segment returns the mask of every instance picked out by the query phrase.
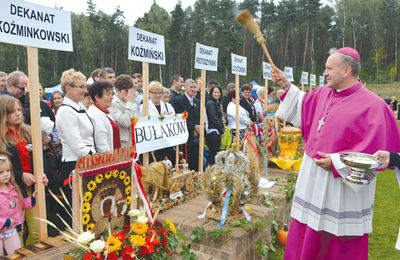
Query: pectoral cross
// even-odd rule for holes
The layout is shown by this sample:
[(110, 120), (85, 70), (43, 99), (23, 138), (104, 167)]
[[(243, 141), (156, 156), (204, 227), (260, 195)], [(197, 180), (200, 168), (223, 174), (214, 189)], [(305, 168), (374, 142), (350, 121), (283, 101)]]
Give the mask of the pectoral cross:
[(324, 125), (324, 117), (322, 117), (318, 122), (319, 125), (317, 131), (319, 132), (321, 127)]

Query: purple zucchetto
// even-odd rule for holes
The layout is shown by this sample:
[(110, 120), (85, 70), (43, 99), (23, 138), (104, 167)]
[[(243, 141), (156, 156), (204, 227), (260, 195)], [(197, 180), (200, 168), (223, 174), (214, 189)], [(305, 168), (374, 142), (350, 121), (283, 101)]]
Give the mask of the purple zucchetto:
[(359, 62), (360, 62), (360, 57), (359, 53), (354, 49), (349, 47), (345, 47), (337, 50), (336, 51), (350, 56), (354, 58)]

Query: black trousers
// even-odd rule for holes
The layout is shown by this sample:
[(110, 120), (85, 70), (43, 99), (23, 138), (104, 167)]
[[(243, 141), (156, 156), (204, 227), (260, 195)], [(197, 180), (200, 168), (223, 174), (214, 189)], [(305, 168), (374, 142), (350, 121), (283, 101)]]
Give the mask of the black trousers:
[(221, 139), (220, 135), (216, 132), (211, 132), (213, 133), (207, 134), (207, 146), (209, 150), (209, 152), (208, 165), (212, 165), (215, 164), (215, 158), (216, 154), (220, 151), (221, 143)]
[[(75, 169), (76, 161), (73, 161), (69, 162), (62, 162), (61, 167), (61, 176), (62, 184), (61, 182), (62, 189), (67, 199), (71, 206), (72, 206), (72, 181), (68, 184), (64, 185), (64, 181), (68, 179), (69, 179), (70, 175), (71, 172)], [(66, 210), (61, 210), (60, 214), (66, 222), (70, 225), (72, 224), (72, 220), (70, 216), (64, 211)], [(72, 209), (67, 210), (71, 213)], [(69, 207), (63, 202), (66, 206), (67, 209)]]
[(188, 165), (190, 170), (194, 170), (197, 172), (199, 169), (198, 165), (199, 159), (199, 143), (198, 138), (194, 140), (193, 137), (194, 136), (189, 136), (187, 144), (187, 151)]

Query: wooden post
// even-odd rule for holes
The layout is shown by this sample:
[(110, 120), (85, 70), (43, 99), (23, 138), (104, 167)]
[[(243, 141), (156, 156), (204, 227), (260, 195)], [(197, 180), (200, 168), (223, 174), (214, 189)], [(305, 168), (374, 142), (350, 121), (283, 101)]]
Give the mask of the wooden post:
[(239, 134), (239, 100), (239, 75), (237, 74), (235, 74), (235, 91), (236, 99), (235, 103), (236, 107), (236, 137), (239, 145), (240, 145)]
[(203, 160), (204, 140), (204, 121), (205, 101), (205, 90), (206, 74), (206, 70), (201, 70), (201, 81), (202, 79), (201, 88), (200, 108), (200, 124), (199, 143), (199, 172), (203, 174)]
[(178, 164), (179, 166), (179, 145), (177, 145), (176, 148), (176, 157), (175, 164), (176, 162), (175, 168), (176, 166), (176, 172), (178, 172), (179, 168)]
[(301, 84), (301, 90), (304, 91), (304, 84)]
[[(33, 47), (27, 47), (28, 68), (29, 82), (30, 110), (31, 121), (32, 141), (33, 161), (33, 165), (36, 179), (37, 201), (36, 207), (37, 211), (37, 217), (43, 219), (47, 219), (46, 214), (46, 208), (45, 191), (43, 181), (44, 172), (43, 163), (43, 156), (42, 141), (40, 117), (40, 107), (39, 90), (38, 86), (39, 82), (39, 74), (38, 70), (39, 66), (38, 61), (38, 49)], [(38, 224), (39, 238), (41, 241), (47, 238), (47, 224), (41, 221), (37, 220)]]
[(312, 86), (310, 82), (309, 89), (310, 93), (312, 90)]
[[(143, 93), (143, 117), (147, 117), (149, 112), (148, 104), (149, 102), (148, 101), (149, 93), (148, 95), (149, 76), (149, 64), (146, 62), (142, 62), (142, 73), (143, 85), (142, 89)], [(145, 166), (149, 165), (149, 155), (150, 154), (146, 153), (144, 154), (143, 155), (143, 165)]]
[(268, 103), (268, 79), (265, 79), (265, 98), (264, 107), (266, 107)]

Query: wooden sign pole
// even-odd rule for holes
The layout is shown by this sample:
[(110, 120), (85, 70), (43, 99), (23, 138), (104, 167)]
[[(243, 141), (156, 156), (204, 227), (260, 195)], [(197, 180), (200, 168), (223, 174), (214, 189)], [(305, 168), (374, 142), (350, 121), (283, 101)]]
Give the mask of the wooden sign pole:
[(204, 127), (205, 129), (204, 122), (205, 102), (205, 90), (206, 74), (206, 70), (202, 69), (201, 72), (201, 81), (202, 79), (201, 88), (200, 108), (200, 124), (199, 143), (199, 172), (203, 174), (203, 160), (204, 140)]
[(268, 103), (268, 79), (265, 79), (265, 97), (264, 108)]
[[(36, 207), (37, 211), (37, 217), (41, 219), (47, 219), (46, 214), (46, 208), (45, 191), (43, 181), (44, 172), (43, 163), (43, 157), (42, 140), (40, 118), (40, 110), (39, 87), (38, 88), (39, 80), (39, 74), (38, 70), (39, 66), (38, 61), (38, 49), (33, 47), (27, 47), (28, 68), (29, 82), (30, 110), (31, 121), (32, 141), (33, 160), (34, 174), (36, 179), (37, 201)], [(47, 224), (37, 219), (39, 235), (39, 240), (43, 240), (47, 238)]]
[(301, 90), (304, 91), (304, 84), (301, 84)]
[(312, 90), (312, 86), (310, 82), (309, 89), (310, 93)]
[(237, 140), (239, 145), (240, 145), (239, 134), (239, 116), (240, 118), (239, 111), (239, 98), (240, 100), (239, 93), (239, 75), (237, 74), (235, 74), (235, 93), (236, 99), (235, 103), (236, 107), (236, 137), (235, 137)]
[[(143, 93), (143, 117), (147, 117), (149, 114), (149, 107), (148, 109), (149, 100), (148, 102), (149, 96), (148, 90), (149, 80), (149, 64), (146, 62), (142, 62), (142, 73), (143, 85), (142, 89)], [(149, 165), (149, 155), (150, 154), (146, 153), (144, 154), (143, 155), (143, 165), (145, 166)]]

